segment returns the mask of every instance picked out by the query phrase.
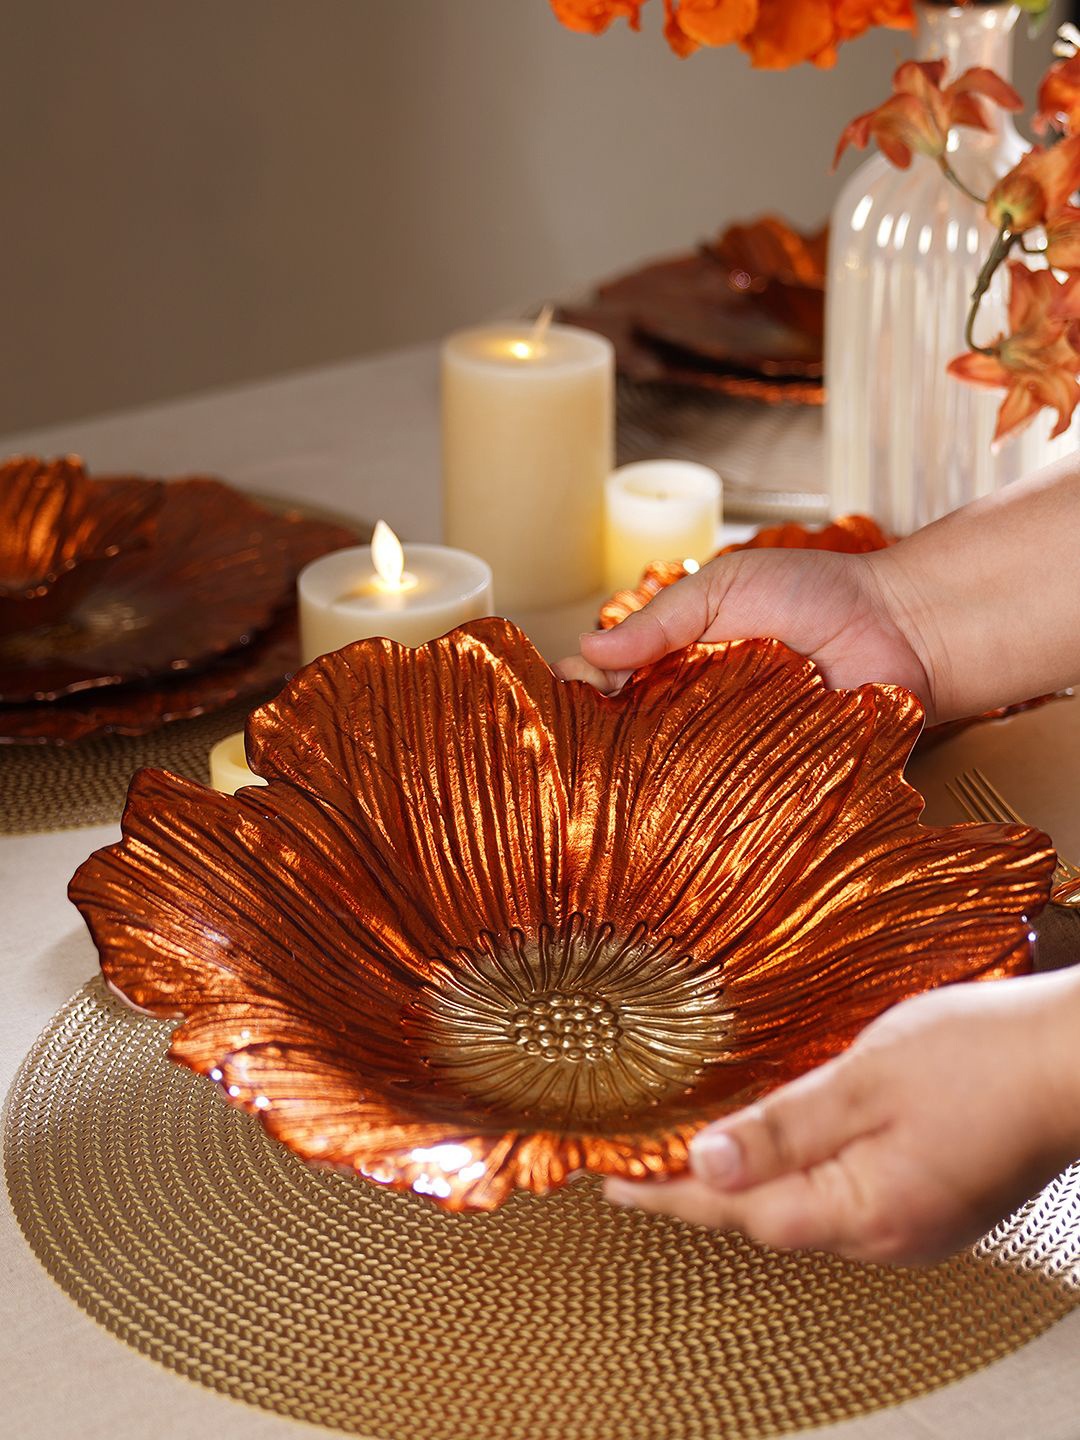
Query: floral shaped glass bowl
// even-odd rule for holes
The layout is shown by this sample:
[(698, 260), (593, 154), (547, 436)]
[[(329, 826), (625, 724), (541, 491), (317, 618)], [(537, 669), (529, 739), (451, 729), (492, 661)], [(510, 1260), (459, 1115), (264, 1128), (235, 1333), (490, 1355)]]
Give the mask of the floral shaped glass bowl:
[(451, 1209), (493, 1209), (516, 1188), (544, 1193), (580, 1170), (642, 1177), (684, 1170), (689, 1138), (705, 1121), (839, 1052), (871, 1018), (904, 996), (952, 981), (1007, 976), (1030, 966), (1029, 914), (1044, 904), (1054, 857), (1044, 836), (1019, 826), (921, 827), (921, 800), (900, 775), (922, 719), (916, 698), (892, 686), (829, 692), (812, 665), (772, 640), (693, 647), (637, 675), (613, 698), (556, 677), (519, 630), (496, 619), (476, 622), (415, 651), (381, 640), (361, 642), (312, 663), (248, 722), (249, 763), (270, 782), (229, 797), (151, 769), (133, 780), (120, 843), (97, 852), (76, 873), (69, 891), (93, 933), (108, 982), (137, 1008), (184, 1020), (172, 1035), (171, 1056), (213, 1079), (302, 1157), (432, 1196)]
[(126, 478), (91, 480), (76, 456), (47, 462), (28, 457), (17, 457), (0, 465), (0, 635), (49, 623), (67, 610), (107, 569), (118, 556), (147, 545), (164, 492), (161, 484)]

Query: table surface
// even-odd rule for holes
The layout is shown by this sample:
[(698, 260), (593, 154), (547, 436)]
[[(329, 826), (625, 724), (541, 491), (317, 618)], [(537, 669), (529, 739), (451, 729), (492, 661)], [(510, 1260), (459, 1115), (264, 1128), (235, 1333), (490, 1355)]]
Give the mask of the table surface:
[[(435, 540), (440, 536), (436, 350), (420, 347), (172, 403), (0, 439), (0, 454), (79, 452), (93, 469), (157, 474), (216, 473), (250, 490), (326, 506), (361, 520), (382, 517), (410, 540)], [(318, 1431), (217, 1396), (135, 1353), (84, 1315), (49, 1279), (22, 1239), (5, 1197), (0, 1218), (0, 1390), (7, 1434), (35, 1440), (76, 1433), (85, 1440), (229, 1434), (230, 1440), (269, 1440)], [(68, 877), (91, 850), (116, 838), (116, 826), (0, 839), (0, 959), (7, 984), (0, 1016), (0, 1093), (6, 1093), (18, 1064), (51, 1015), (97, 969), (94, 947), (65, 894)], [(977, 1375), (903, 1406), (811, 1433), (821, 1440), (1018, 1440), (1078, 1440), (1080, 1426), (1080, 1310), (1041, 1338)], [(928, 753), (912, 773), (928, 799), (928, 818), (942, 822), (959, 818), (943, 787), (945, 779), (974, 762), (989, 771), (1031, 821), (1051, 831), (1064, 854), (1080, 854), (1080, 704), (1079, 698), (969, 732)], [(571, 643), (581, 626), (562, 616), (545, 650), (558, 648), (561, 627)]]

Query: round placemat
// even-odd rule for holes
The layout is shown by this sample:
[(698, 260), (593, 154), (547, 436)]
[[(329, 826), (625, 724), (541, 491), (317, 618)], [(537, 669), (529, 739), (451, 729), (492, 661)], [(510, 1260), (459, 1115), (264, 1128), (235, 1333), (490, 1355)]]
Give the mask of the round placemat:
[(226, 1105), (212, 1084), (165, 1059), (171, 1024), (135, 1015), (94, 980), (59, 1012), (28, 1055), (8, 1096), (4, 1138), (8, 1191), (27, 1240), (50, 1274), (79, 1305), (132, 1347), (213, 1390), (291, 1417), (386, 1440), (704, 1440), (754, 1440), (892, 1405), (956, 1379), (1027, 1342), (1073, 1308), (1080, 1279), (1080, 1171), (1070, 1171), (972, 1253), (925, 1272), (874, 1268), (823, 1256), (771, 1253), (742, 1240), (606, 1206), (592, 1182), (579, 1183), (544, 1200), (521, 1195), (491, 1215), (451, 1216), (421, 1198), (383, 1192), (361, 1181), (308, 1168), (266, 1135), (255, 1119)]
[(679, 458), (699, 461), (716, 469), (724, 479), (724, 513), (730, 519), (827, 520), (830, 510), (825, 469), (823, 415), (820, 408), (770, 405), (715, 396), (682, 387), (637, 383), (621, 378), (618, 385), (617, 424), (618, 459), (620, 464), (656, 458)]
[(70, 746), (0, 746), (0, 834), (16, 835), (75, 828), (120, 820), (132, 774), (144, 766), (162, 767), (191, 780), (209, 783), (208, 751), (219, 739), (243, 729), (248, 715), (260, 702), (259, 696), (247, 698), (198, 718), (171, 723), (143, 736), (108, 735)]

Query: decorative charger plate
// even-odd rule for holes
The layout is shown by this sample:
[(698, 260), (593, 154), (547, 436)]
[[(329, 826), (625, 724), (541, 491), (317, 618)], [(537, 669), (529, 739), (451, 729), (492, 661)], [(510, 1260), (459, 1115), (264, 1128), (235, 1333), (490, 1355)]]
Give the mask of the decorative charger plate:
[[(173, 481), (166, 486), (149, 547), (117, 558), (62, 618), (43, 628), (0, 636), (0, 704), (48, 701), (75, 692), (162, 677), (199, 668), (214, 658), (247, 645), (280, 611), (293, 581), (290, 524), (218, 480), (194, 478)], [(153, 480), (145, 483), (153, 492), (159, 488)]]
[(594, 292), (563, 308), (563, 319), (606, 335), (614, 343), (619, 376), (641, 385), (663, 385), (779, 405), (822, 405), (825, 232), (805, 236), (775, 216), (731, 227), (716, 240), (694, 252), (657, 260), (599, 285)]
[(162, 485), (135, 479), (90, 480), (78, 458), (67, 457), (48, 463), (29, 457), (18, 457), (0, 465), (0, 635), (46, 623), (65, 611), (120, 555), (147, 546), (163, 494)]
[(8, 1093), (4, 1127), (5, 1170), (13, 1208), (31, 1248), (63, 1291), (110, 1332), (156, 1362), (216, 1392), (283, 1415), (378, 1440), (761, 1440), (899, 1404), (959, 1379), (1016, 1350), (1066, 1315), (1080, 1299), (1080, 1174), (1068, 1172), (970, 1253), (928, 1270), (883, 1269), (818, 1254), (773, 1253), (744, 1240), (605, 1205), (593, 1184), (580, 1182), (545, 1200), (519, 1195), (492, 1215), (449, 1215), (417, 1196), (396, 1195), (307, 1165), (268, 1137), (256, 1119), (225, 1105), (213, 1084), (166, 1060), (171, 1024), (136, 1015), (97, 980), (68, 1001), (36, 1043)]
[[(0, 704), (0, 744), (74, 744), (103, 734), (143, 735), (164, 725), (206, 714), (246, 697), (261, 698), (278, 686), (298, 662), (298, 631), (292, 579), (312, 558), (357, 543), (357, 528), (312, 516), (294, 507), (273, 512), (260, 503), (241, 497), (249, 539), (264, 535), (272, 524), (273, 569), (280, 572), (277, 601), (269, 610), (264, 627), (246, 643), (200, 667), (180, 669), (142, 684), (94, 687), (44, 703)], [(181, 550), (170, 545), (174, 568), (157, 595), (151, 574), (132, 579), (128, 590), (146, 594), (140, 612), (154, 617), (155, 645), (160, 651), (172, 612), (169, 607), (182, 592), (193, 605), (197, 588), (200, 606), (175, 622), (196, 631), (201, 626), (200, 615), (214, 609), (213, 567), (196, 579), (194, 572), (208, 559), (207, 547), (196, 544), (185, 562)], [(218, 482), (181, 481), (175, 487), (198, 486), (195, 512), (204, 513), (204, 500), (216, 507)], [(229, 561), (224, 568), (238, 584), (243, 572)], [(257, 530), (250, 530), (252, 516), (261, 516)], [(187, 571), (194, 587), (185, 590)]]

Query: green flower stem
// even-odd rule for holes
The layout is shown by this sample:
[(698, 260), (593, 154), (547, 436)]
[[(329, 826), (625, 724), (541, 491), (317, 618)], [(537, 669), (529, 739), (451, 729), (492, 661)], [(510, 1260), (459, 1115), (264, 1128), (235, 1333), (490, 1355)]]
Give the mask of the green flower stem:
[(971, 298), (971, 303), (965, 327), (965, 342), (970, 350), (985, 355), (994, 354), (993, 348), (976, 345), (973, 336), (974, 326), (982, 300), (989, 288), (994, 274), (1007, 258), (1013, 246), (1021, 240), (1020, 236), (1011, 234), (1004, 224), (997, 234), (977, 279)]
[(937, 163), (945, 177), (964, 194), (978, 205), (983, 206), (986, 202), (985, 197), (981, 197), (969, 188), (958, 176), (948, 160), (947, 156), (943, 154), (938, 159)]

